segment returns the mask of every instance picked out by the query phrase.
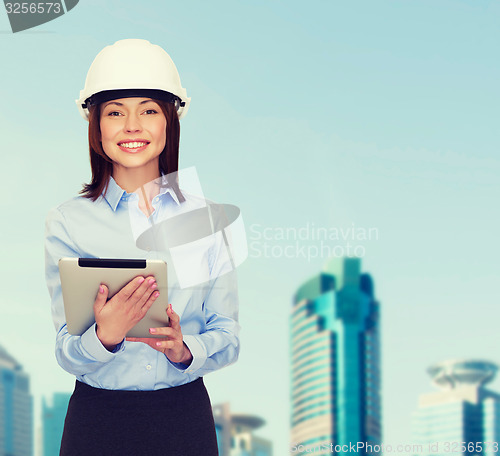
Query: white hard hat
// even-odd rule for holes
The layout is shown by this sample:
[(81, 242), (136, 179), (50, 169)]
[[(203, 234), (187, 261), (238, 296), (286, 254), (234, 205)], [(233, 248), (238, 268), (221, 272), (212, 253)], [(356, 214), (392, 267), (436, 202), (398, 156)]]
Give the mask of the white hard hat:
[(76, 103), (84, 119), (88, 120), (88, 106), (119, 98), (134, 97), (141, 97), (154, 98), (174, 103), (177, 109), (179, 119), (186, 115), (191, 99), (187, 97), (186, 91), (181, 85), (179, 74), (174, 63), (168, 54), (160, 46), (151, 44), (149, 41), (140, 39), (124, 39), (104, 48), (95, 58), (88, 72), (84, 89), (80, 91), (80, 96)]

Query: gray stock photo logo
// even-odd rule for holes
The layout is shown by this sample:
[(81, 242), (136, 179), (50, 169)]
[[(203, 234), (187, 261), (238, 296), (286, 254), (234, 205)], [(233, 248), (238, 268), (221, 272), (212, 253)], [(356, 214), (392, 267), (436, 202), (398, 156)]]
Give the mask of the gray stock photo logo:
[(33, 28), (50, 21), (68, 12), (76, 6), (79, 0), (67, 0), (43, 1), (37, 0), (26, 2), (16, 2), (3, 0), (11, 27), (13, 33)]

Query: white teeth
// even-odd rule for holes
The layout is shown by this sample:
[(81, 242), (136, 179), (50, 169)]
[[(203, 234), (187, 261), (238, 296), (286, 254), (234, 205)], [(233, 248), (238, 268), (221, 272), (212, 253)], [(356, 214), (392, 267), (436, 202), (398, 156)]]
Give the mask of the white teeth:
[(146, 142), (128, 142), (126, 143), (120, 143), (120, 146), (133, 149), (141, 147), (147, 144)]

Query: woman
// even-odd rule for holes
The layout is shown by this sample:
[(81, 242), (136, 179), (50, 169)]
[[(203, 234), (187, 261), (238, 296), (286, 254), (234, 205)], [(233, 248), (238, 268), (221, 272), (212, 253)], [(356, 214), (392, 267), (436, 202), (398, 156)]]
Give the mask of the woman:
[[(236, 361), (239, 350), (236, 285), (233, 273), (212, 275), (203, 286), (180, 288), (168, 251), (142, 250), (136, 246), (130, 215), (136, 213), (135, 223), (143, 226), (190, 207), (193, 199), (180, 191), (176, 179), (163, 179), (178, 171), (179, 119), (186, 114), (190, 101), (181, 85), (175, 65), (164, 50), (144, 40), (122, 40), (102, 50), (91, 65), (78, 105), (83, 116), (89, 120), (89, 140), (92, 180), (82, 191), (82, 195), (60, 205), (48, 214), (46, 224), (46, 278), (52, 301), (52, 313), (56, 331), (56, 357), (62, 368), (76, 376), (76, 384), (68, 409), (61, 446), (61, 455), (145, 455), (154, 453), (164, 455), (218, 455), (217, 444), (210, 402), (202, 379), (203, 375)], [(105, 284), (99, 287), (94, 305), (95, 323), (79, 337), (67, 332), (57, 261), (64, 257), (140, 258), (162, 258), (167, 262), (169, 287), (168, 326), (149, 329), (157, 338), (126, 338), (126, 334), (146, 313), (159, 294), (154, 277), (137, 277), (110, 299)], [(206, 257), (209, 270), (215, 271), (224, 246), (215, 241)]]

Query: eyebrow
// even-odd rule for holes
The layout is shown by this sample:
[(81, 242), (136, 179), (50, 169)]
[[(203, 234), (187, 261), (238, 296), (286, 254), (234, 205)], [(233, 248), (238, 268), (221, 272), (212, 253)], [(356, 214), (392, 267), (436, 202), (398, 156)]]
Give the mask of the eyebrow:
[[(110, 105), (124, 106), (122, 105), (124, 104), (119, 102), (113, 101), (111, 101), (107, 103), (102, 107), (104, 108)], [(152, 102), (155, 103), (156, 103), (154, 100), (150, 99), (149, 100), (145, 100), (139, 103), (139, 105), (141, 105)]]

